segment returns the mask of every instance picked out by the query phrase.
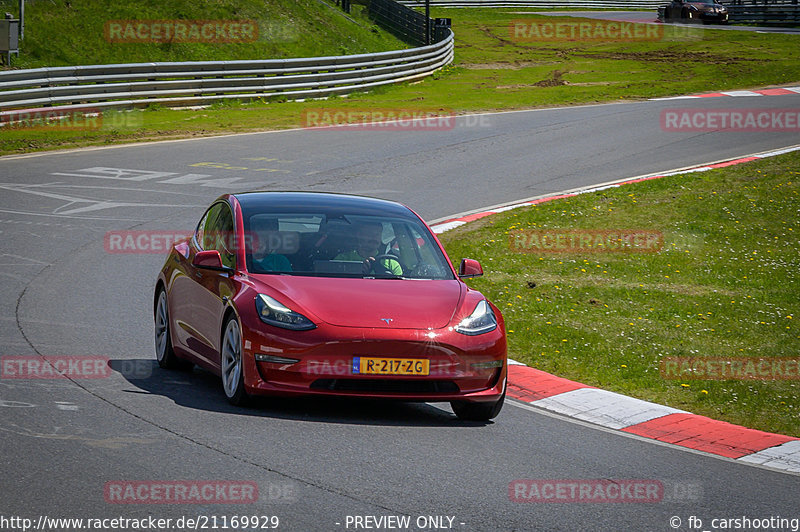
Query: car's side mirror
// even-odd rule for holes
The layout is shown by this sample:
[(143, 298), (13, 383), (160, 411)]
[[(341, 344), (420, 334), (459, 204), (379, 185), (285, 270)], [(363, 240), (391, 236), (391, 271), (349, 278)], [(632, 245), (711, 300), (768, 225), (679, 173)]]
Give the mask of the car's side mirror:
[(458, 274), (460, 278), (471, 278), (478, 277), (483, 275), (483, 271), (479, 261), (472, 259), (466, 259), (466, 258), (461, 261)]
[(223, 266), (222, 263), (221, 256), (218, 250), (207, 250), (203, 251), (198, 251), (193, 258), (192, 265), (197, 268), (228, 272), (232, 271), (231, 268)]

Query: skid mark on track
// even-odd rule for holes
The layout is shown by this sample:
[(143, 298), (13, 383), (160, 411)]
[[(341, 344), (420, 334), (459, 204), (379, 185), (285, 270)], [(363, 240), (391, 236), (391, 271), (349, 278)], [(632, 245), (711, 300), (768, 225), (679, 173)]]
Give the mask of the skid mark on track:
[(55, 426), (51, 432), (42, 432), (32, 429), (26, 427), (22, 427), (13, 423), (10, 423), (3, 427), (0, 427), (0, 431), (7, 432), (21, 436), (40, 439), (68, 441), (73, 441), (83, 443), (91, 447), (109, 449), (121, 449), (134, 444), (148, 444), (157, 443), (157, 440), (138, 436), (117, 436), (100, 438), (76, 434), (61, 433), (62, 426)]

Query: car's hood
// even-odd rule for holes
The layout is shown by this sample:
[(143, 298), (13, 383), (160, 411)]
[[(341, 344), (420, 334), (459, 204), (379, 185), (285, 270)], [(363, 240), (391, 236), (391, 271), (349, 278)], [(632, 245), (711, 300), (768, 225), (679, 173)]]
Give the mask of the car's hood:
[(698, 9), (702, 11), (707, 11), (714, 12), (716, 7), (717, 9), (722, 8), (725, 6), (719, 5), (713, 5), (702, 3), (689, 3), (687, 4)]
[(276, 299), (289, 306), (299, 307), (292, 310), (310, 313), (324, 322), (338, 326), (401, 329), (414, 329), (441, 328), (447, 326), (459, 306), (462, 296), (462, 282), (455, 280), (358, 279), (266, 275), (253, 275), (285, 296), (275, 295)]

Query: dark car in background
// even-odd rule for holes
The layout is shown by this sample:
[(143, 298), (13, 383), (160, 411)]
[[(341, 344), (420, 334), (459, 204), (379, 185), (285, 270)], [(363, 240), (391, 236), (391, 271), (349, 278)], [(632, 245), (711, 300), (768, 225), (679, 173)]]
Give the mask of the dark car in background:
[(691, 1), (679, 0), (673, 0), (668, 4), (659, 10), (659, 18), (665, 22), (679, 21), (694, 22), (727, 24), (729, 20), (729, 15), (727, 7), (715, 0), (695, 0)]

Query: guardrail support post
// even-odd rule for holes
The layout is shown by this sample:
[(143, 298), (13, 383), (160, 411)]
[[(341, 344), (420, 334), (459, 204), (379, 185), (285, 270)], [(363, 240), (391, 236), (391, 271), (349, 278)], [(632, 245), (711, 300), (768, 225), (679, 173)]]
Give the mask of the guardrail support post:
[(426, 31), (425, 40), (425, 45), (431, 45), (431, 39), (430, 16), (430, 0), (425, 0), (425, 33)]

